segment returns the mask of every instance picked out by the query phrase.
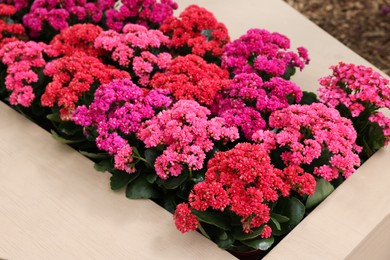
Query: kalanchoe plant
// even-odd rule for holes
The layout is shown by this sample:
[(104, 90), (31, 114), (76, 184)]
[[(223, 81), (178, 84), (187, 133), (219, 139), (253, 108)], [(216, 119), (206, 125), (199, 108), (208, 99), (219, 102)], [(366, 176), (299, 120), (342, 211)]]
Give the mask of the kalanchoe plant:
[[(302, 195), (309, 195), (314, 193), (315, 185), (315, 180), (313, 176), (303, 171), (300, 167), (290, 166), (282, 170), (276, 168), (272, 163), (268, 152), (262, 145), (245, 143), (240, 143), (229, 151), (217, 153), (209, 162), (204, 181), (199, 183), (194, 186), (188, 198), (188, 203), (182, 203), (178, 205), (174, 215), (175, 224), (180, 231), (184, 233), (198, 228), (206, 236), (213, 240), (222, 248), (233, 250), (269, 249), (274, 240), (273, 231), (281, 231), (280, 222), (296, 221), (297, 215), (301, 218), (302, 214), (291, 216), (284, 216), (274, 212), (281, 197), (286, 197), (290, 195), (291, 191), (295, 191)], [(299, 208), (305, 209), (299, 201), (295, 201)]]
[(162, 24), (164, 20), (173, 15), (173, 10), (177, 9), (177, 3), (172, 0), (123, 0), (118, 2), (119, 4), (116, 6), (112, 6), (105, 12), (106, 20), (105, 24), (109, 30), (110, 29), (120, 32), (126, 24), (140, 24), (152, 29), (156, 29)]
[(156, 147), (163, 147), (163, 153), (156, 158), (154, 165), (155, 170), (158, 176), (163, 179), (167, 179), (171, 176), (178, 176), (187, 169), (191, 178), (191, 172), (203, 169), (206, 157), (206, 153), (212, 150), (215, 142), (225, 143), (228, 141), (235, 141), (239, 137), (237, 128), (226, 126), (224, 119), (216, 117), (209, 119), (210, 111), (205, 107), (194, 101), (188, 100), (180, 100), (174, 104), (172, 108), (161, 112), (151, 119), (142, 124), (141, 127), (137, 133), (137, 137), (144, 142), (147, 148)]
[(264, 80), (274, 77), (281, 77), (288, 79), (295, 73), (295, 69), (298, 68), (302, 70), (309, 61), (307, 50), (302, 47), (298, 47), (298, 54), (288, 50), (290, 47), (290, 40), (284, 35), (277, 33), (272, 33), (266, 30), (256, 29), (250, 29), (247, 33), (236, 40), (226, 45), (222, 58), (222, 68), (230, 70), (228, 71), (234, 75), (241, 73), (258, 73)]
[(171, 37), (172, 41), (171, 44), (174, 51), (180, 55), (194, 54), (199, 56), (210, 62), (215, 62), (220, 63), (220, 56), (222, 55), (224, 46), (231, 41), (226, 27), (223, 23), (219, 23), (211, 12), (196, 5), (189, 5), (178, 17), (168, 17), (161, 26), (160, 30)]
[(216, 97), (211, 109), (215, 113), (226, 120), (229, 125), (236, 126), (243, 132), (244, 136), (247, 140), (252, 140), (252, 135), (255, 131), (267, 128), (267, 121), (271, 112), (280, 109), (287, 107), (291, 104), (299, 103), (302, 97), (302, 90), (293, 82), (277, 77), (272, 78), (265, 83), (256, 73), (242, 73), (236, 75), (228, 86), (223, 89)]
[(0, 49), (0, 61), (7, 69), (6, 71), (7, 75), (5, 78), (5, 88), (10, 92), (9, 101), (12, 106), (20, 105), (24, 107), (30, 107), (36, 96), (40, 97), (45, 87), (42, 83), (42, 71), (46, 64), (46, 62), (43, 57), (43, 53), (47, 46), (42, 43), (38, 43), (31, 41), (27, 42), (19, 41), (15, 41), (7, 44)]
[(50, 43), (51, 48), (53, 53), (52, 52), (51, 56), (57, 56), (61, 55), (66, 56), (70, 56), (78, 52), (82, 52), (90, 56), (98, 57), (103, 52), (95, 48), (94, 45), (95, 39), (99, 36), (102, 31), (102, 28), (96, 25), (90, 24), (76, 24), (65, 29), (55, 36)]
[(389, 80), (383, 77), (371, 68), (360, 65), (348, 64), (341, 62), (339, 64), (331, 67), (333, 74), (319, 80), (322, 87), (318, 90), (320, 101), (331, 107), (338, 109), (343, 117), (351, 119), (358, 134), (357, 142), (363, 149), (360, 155), (363, 161), (367, 159), (374, 153), (384, 146), (387, 145), (390, 139), (390, 118), (386, 117), (379, 109), (390, 109), (390, 87)]
[(49, 77), (51, 77), (51, 80), (47, 86), (41, 98), (42, 105), (59, 109), (59, 115), (62, 120), (69, 120), (71, 114), (76, 107), (80, 104), (88, 104), (92, 101), (94, 91), (102, 84), (106, 84), (114, 79), (127, 78), (130, 76), (127, 72), (119, 70), (114, 67), (104, 64), (97, 58), (79, 52), (71, 56), (67, 56), (54, 60), (47, 64), (44, 70), (44, 74)]
[(123, 33), (119, 33), (113, 30), (103, 31), (96, 39), (94, 45), (96, 49), (100, 50), (123, 69), (127, 71), (131, 74), (133, 81), (143, 87), (147, 87), (151, 78), (156, 72), (166, 69), (171, 64), (171, 56), (167, 49), (170, 41), (168, 37), (158, 30), (148, 30), (145, 26), (133, 24), (129, 24), (123, 27)]
[(13, 23), (15, 22), (10, 18), (16, 13), (16, 9), (13, 5), (0, 4), (0, 48), (6, 44), (12, 41), (19, 41), (17, 40), (27, 41), (28, 37), (27, 36), (24, 28), (22, 24), (17, 23)]
[(208, 64), (205, 60), (198, 56), (190, 54), (185, 56), (179, 56), (174, 59), (169, 67), (165, 71), (154, 75), (150, 83), (153, 88), (162, 88), (170, 90), (173, 96), (178, 100), (186, 99), (187, 100), (194, 100), (198, 102), (202, 105), (209, 105), (212, 103), (217, 92), (227, 86), (230, 82), (228, 72), (213, 64)]
[(327, 107), (323, 104), (318, 103), (314, 103), (310, 105), (291, 105), (281, 110), (275, 111), (270, 115), (269, 122), (269, 126), (274, 130), (260, 130), (253, 134), (252, 138), (257, 142), (262, 144), (270, 152), (272, 160), (277, 168), (283, 169), (292, 165), (301, 167), (305, 170), (328, 181), (336, 180), (340, 177), (348, 178), (354, 172), (356, 167), (360, 166), (360, 160), (358, 154), (362, 148), (355, 144), (357, 135), (350, 120), (341, 116), (337, 110)]
[(171, 98), (166, 94), (170, 93), (166, 90), (154, 90), (148, 91), (137, 86), (129, 79), (123, 79), (121, 80), (115, 80), (105, 85), (100, 86), (95, 92), (93, 102), (88, 106), (84, 105), (77, 107), (70, 118), (77, 124), (85, 127), (84, 133), (88, 135), (96, 134), (96, 143), (98, 148), (105, 151), (114, 158), (114, 168), (129, 173), (133, 173), (139, 168), (137, 164), (142, 159), (139, 154), (134, 154), (132, 146), (138, 151), (143, 152), (143, 144), (135, 138), (135, 134), (139, 129), (142, 123), (151, 118), (161, 109), (168, 108), (171, 104)]

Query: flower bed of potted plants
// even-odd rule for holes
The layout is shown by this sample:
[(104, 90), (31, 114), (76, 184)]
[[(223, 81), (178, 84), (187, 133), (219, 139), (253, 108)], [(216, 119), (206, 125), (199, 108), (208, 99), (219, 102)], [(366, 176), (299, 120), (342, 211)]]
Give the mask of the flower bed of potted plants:
[(194, 5), (187, 8), (177, 17), (172, 15), (177, 5), (171, 1), (141, 1), (116, 4), (109, 2), (60, 4), (56, 2), (36, 1), (29, 3), (15, 1), (0, 6), (2, 32), (0, 56), (1, 65), (0, 94), (2, 99), (52, 133), (57, 140), (68, 144), (96, 162), (95, 169), (112, 172), (110, 187), (115, 190), (125, 187), (127, 197), (132, 199), (151, 198), (173, 214), (176, 226), (182, 232), (197, 230), (223, 248), (235, 253), (256, 250), (266, 251), (291, 230), (336, 187), (376, 151), (388, 143), (390, 132), (390, 121), (378, 109), (389, 108), (389, 82), (370, 68), (341, 62), (332, 67), (332, 74), (321, 79), (318, 95), (302, 91), (290, 78), (309, 63), (308, 51), (301, 46), (295, 51), (290, 49), (290, 41), (286, 36), (262, 29), (252, 29), (236, 40), (230, 40), (227, 28), (205, 9)]

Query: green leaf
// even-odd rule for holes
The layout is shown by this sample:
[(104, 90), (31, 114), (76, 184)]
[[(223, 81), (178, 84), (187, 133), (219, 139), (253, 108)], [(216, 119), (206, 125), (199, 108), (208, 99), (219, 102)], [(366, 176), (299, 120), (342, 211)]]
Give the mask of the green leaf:
[(70, 136), (82, 131), (82, 127), (77, 125), (70, 121), (63, 121), (65, 122), (61, 122), (58, 127), (58, 131), (62, 133)]
[(152, 167), (154, 166), (156, 158), (159, 156), (159, 152), (158, 154), (157, 150), (153, 149), (146, 149), (144, 153), (144, 154), (146, 161), (150, 164), (146, 164), (147, 166)]
[(165, 181), (164, 180), (163, 186), (164, 188), (169, 189), (175, 189), (177, 188), (188, 179), (189, 174), (187, 173), (183, 173), (176, 177), (171, 177)]
[(213, 31), (209, 29), (205, 29), (201, 31), (201, 34), (205, 36), (208, 42), (209, 41), (213, 39), (212, 35)]
[(271, 219), (270, 217), (271, 221), (277, 230), (281, 231), (281, 226), (279, 222), (274, 218), (271, 217)]
[(110, 155), (107, 153), (92, 153), (84, 151), (79, 150), (80, 153), (85, 156), (92, 159), (105, 159), (110, 158)]
[[(231, 237), (226, 234), (226, 232), (224, 232), (221, 234), (223, 239), (217, 239), (216, 242), (219, 247), (223, 249), (227, 249), (231, 248), (231, 247), (233, 244), (235, 240)], [(225, 235), (225, 236), (223, 235), (224, 233)]]
[(304, 105), (306, 104), (309, 105), (313, 103), (319, 102), (318, 101), (316, 94), (312, 92), (309, 92), (303, 91), (303, 95), (299, 104)]
[(247, 240), (241, 241), (243, 244), (247, 246), (252, 248), (257, 249), (264, 251), (270, 248), (274, 242), (274, 238), (272, 237), (264, 239), (257, 239)]
[(64, 138), (60, 136), (53, 130), (49, 131), (52, 133), (52, 137), (56, 140), (62, 143), (66, 144), (79, 143), (85, 141), (85, 139), (69, 140)]
[(102, 172), (111, 171), (113, 168), (113, 164), (111, 160), (112, 159), (107, 159), (103, 160), (99, 162), (94, 164), (94, 169), (100, 172)]
[(53, 122), (62, 122), (62, 120), (60, 118), (58, 113), (53, 114), (55, 113), (51, 114), (49, 114), (45, 117), (48, 117), (46, 118)]
[(212, 211), (211, 210), (205, 211), (200, 211), (192, 209), (192, 213), (196, 216), (199, 221), (213, 225), (220, 228), (224, 230), (229, 230), (229, 226), (227, 222), (223, 217), (222, 212)]
[(286, 223), (281, 223), (281, 226), (283, 233), (287, 233), (293, 229), (303, 218), (305, 213), (305, 207), (302, 203), (301, 201), (294, 197), (291, 197), (287, 198), (283, 198), (279, 199), (278, 203), (274, 209), (279, 214), (289, 217), (289, 221), (285, 222)]
[(149, 183), (153, 184), (156, 180), (157, 178), (157, 174), (155, 173), (145, 173), (146, 177), (146, 179)]
[(259, 236), (263, 231), (264, 227), (260, 227), (255, 229), (251, 232), (247, 233), (245, 233), (242, 231), (242, 227), (238, 227), (235, 231), (234, 229), (234, 238), (241, 241), (243, 240), (247, 240), (255, 238)]
[(139, 176), (139, 172), (134, 173), (130, 174), (124, 173), (115, 173), (111, 176), (110, 181), (110, 186), (112, 190), (117, 190), (125, 186), (129, 183), (135, 179)]
[(132, 199), (144, 199), (157, 198), (159, 194), (155, 187), (146, 180), (145, 176), (141, 174), (140, 176), (128, 184), (126, 190), (126, 197)]
[(310, 208), (315, 206), (317, 205), (325, 199), (329, 194), (333, 192), (334, 188), (331, 183), (323, 179), (318, 179), (316, 185), (315, 191), (313, 195), (308, 196), (306, 203), (306, 208)]
[(289, 219), (289, 218), (285, 216), (275, 213), (272, 213), (269, 215), (280, 223), (284, 223), (290, 220)]

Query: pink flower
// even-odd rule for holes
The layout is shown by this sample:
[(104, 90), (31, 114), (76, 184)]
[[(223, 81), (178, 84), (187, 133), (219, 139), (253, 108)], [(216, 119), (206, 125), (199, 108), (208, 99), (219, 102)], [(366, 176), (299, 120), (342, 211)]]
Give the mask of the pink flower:
[(173, 216), (174, 220), (175, 220), (175, 224), (178, 230), (183, 233), (196, 230), (198, 228), (199, 224), (198, 220), (196, 219), (195, 215), (192, 214), (191, 211), (186, 203), (180, 203), (177, 207)]

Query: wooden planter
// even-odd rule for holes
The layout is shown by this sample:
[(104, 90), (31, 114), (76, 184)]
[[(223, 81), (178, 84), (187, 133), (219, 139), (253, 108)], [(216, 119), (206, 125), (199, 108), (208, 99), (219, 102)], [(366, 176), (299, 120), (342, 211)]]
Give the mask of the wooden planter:
[[(112, 192), (109, 188), (109, 174), (96, 173), (90, 161), (68, 147), (57, 142), (47, 133), (0, 102), (0, 258), (11, 259), (231, 259), (235, 258), (195, 232), (182, 235), (175, 228), (170, 214), (150, 201), (126, 199), (122, 192)], [(266, 259), (367, 259), (371, 255), (377, 259), (390, 259), (390, 250), (387, 246), (390, 236), (390, 149), (383, 149), (376, 154), (332, 194), (273, 250), (267, 255)], [(331, 73), (328, 67), (342, 61), (373, 66), (320, 29), (286, 4), (280, 0), (200, 0), (196, 1), (178, 0), (180, 11), (193, 2), (213, 12), (219, 21), (224, 22), (229, 29), (232, 39), (236, 39), (250, 28), (261, 28), (284, 34), (291, 39), (293, 47), (304, 46), (310, 51), (311, 63), (303, 72), (298, 72), (292, 79), (305, 90), (314, 91), (318, 86), (317, 79)]]

